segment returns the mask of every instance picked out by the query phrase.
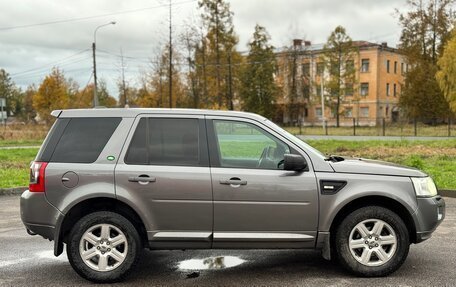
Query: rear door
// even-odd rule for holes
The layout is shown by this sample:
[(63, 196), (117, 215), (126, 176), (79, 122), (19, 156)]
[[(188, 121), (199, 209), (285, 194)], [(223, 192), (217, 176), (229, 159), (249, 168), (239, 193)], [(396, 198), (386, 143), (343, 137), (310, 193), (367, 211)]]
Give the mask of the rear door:
[(207, 248), (211, 247), (212, 223), (212, 193), (204, 116), (184, 116), (142, 115), (137, 117), (118, 162), (115, 172), (116, 188), (116, 196), (136, 207), (137, 211), (145, 221), (151, 248)]
[(36, 160), (48, 162), (45, 173), (46, 199), (60, 210), (64, 212), (75, 203), (91, 197), (101, 196), (115, 198), (114, 176), (115, 161), (107, 160), (108, 156), (117, 156), (121, 148), (116, 148), (117, 141), (111, 139), (123, 135), (124, 129), (132, 124), (119, 117), (76, 117), (72, 118), (59, 118), (52, 129), (42, 148), (37, 156)]
[(213, 248), (291, 248), (314, 247), (318, 221), (318, 198), (316, 178), (309, 158), (302, 152), (309, 166), (308, 170), (301, 172), (283, 171), (282, 161), (285, 153), (300, 153), (292, 144), (257, 122), (249, 120), (213, 117), (207, 123), (208, 127), (212, 178), (214, 197), (214, 221)]

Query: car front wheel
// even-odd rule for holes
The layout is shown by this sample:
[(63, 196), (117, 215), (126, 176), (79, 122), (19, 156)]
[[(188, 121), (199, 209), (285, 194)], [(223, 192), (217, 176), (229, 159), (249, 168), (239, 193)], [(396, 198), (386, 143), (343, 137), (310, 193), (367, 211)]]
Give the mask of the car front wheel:
[(385, 276), (397, 270), (404, 262), (408, 254), (410, 244), (408, 231), (403, 221), (397, 214), (386, 208), (377, 206), (371, 206), (358, 209), (349, 214), (342, 222), (337, 230), (335, 243), (338, 257), (341, 264), (350, 271), (356, 275), (370, 277)]
[(122, 280), (137, 263), (140, 254), (141, 244), (139, 235), (137, 231), (130, 221), (116, 213), (103, 211), (89, 214), (78, 221), (72, 229), (67, 247), (67, 253), (70, 263), (76, 272), (81, 276), (91, 281), (103, 283), (114, 282)]

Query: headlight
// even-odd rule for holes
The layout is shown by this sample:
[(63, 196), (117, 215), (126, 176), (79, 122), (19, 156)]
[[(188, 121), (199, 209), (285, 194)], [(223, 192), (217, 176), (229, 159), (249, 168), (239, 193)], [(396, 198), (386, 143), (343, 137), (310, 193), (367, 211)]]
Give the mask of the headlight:
[(417, 196), (424, 197), (429, 197), (436, 196), (437, 194), (437, 189), (435, 184), (431, 177), (425, 177), (421, 178), (415, 177), (411, 177), (412, 180), (416, 194)]

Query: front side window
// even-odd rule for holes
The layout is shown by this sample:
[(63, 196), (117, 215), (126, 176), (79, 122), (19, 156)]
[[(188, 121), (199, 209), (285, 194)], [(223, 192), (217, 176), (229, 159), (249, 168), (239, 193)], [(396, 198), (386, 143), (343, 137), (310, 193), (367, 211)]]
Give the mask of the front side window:
[(153, 165), (200, 166), (199, 141), (199, 124), (197, 119), (144, 118), (142, 118), (138, 124), (125, 158), (126, 164)]
[(284, 143), (275, 137), (256, 126), (250, 123), (218, 120), (214, 120), (214, 128), (216, 139), (218, 143), (218, 149), (221, 167), (232, 168), (247, 168), (270, 169), (283, 169), (283, 165), (280, 164), (284, 158), (284, 154), (290, 153), (289, 147)]

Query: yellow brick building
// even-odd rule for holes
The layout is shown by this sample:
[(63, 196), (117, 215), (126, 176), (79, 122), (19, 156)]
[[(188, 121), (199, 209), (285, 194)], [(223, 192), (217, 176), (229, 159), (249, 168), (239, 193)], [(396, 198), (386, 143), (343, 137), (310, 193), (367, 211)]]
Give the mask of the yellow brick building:
[[(339, 112), (341, 125), (353, 125), (353, 117), (359, 125), (375, 125), (384, 120), (388, 122), (397, 120), (399, 116), (398, 102), (404, 81), (404, 76), (408, 67), (404, 56), (398, 53), (397, 49), (388, 47), (386, 43), (379, 44), (362, 41), (354, 41), (353, 44), (359, 49), (352, 59), (355, 69), (355, 82), (350, 85), (350, 91), (343, 98)], [(328, 102), (330, 98), (325, 91), (324, 84), (329, 76), (325, 69), (323, 62), (323, 44), (314, 45), (307, 41), (294, 40), (292, 48), (284, 49), (276, 53), (278, 68), (276, 80), (282, 92), (278, 100), (279, 112), (275, 120), (287, 124), (319, 125), (323, 123), (321, 93), (326, 98), (324, 116), (328, 125), (334, 125), (336, 121), (335, 112), (329, 106)], [(296, 97), (290, 99), (290, 89), (295, 90)], [(321, 80), (323, 74), (323, 90)]]

